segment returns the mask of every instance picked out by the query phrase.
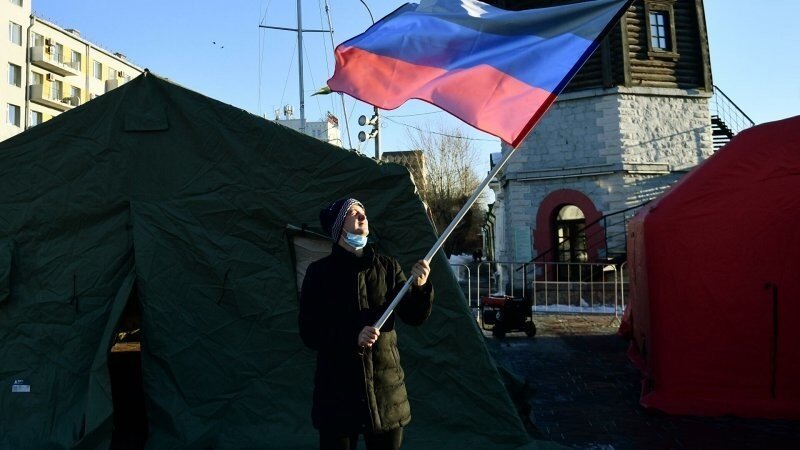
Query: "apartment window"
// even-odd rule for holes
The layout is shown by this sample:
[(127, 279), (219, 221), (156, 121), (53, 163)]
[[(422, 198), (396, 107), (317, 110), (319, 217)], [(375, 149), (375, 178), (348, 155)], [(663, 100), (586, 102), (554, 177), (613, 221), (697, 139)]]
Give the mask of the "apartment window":
[(52, 59), (58, 62), (63, 62), (63, 45), (58, 43), (53, 46), (53, 52)]
[(102, 78), (102, 65), (101, 63), (97, 61), (93, 61), (93, 75), (96, 79), (101, 80)]
[(18, 6), (22, 6), (22, 0), (10, 0), (11, 3)]
[(82, 64), (82, 55), (79, 53), (73, 50), (72, 52), (71, 50), (70, 66), (75, 69), (77, 70), (81, 70)]
[(672, 57), (677, 56), (675, 42), (675, 32), (673, 11), (671, 2), (651, 2), (646, 4), (646, 9), (648, 40), (648, 49), (651, 56), (668, 56)]
[(33, 85), (43, 85), (44, 83), (44, 75), (40, 73), (34, 71), (33, 74)]
[(9, 84), (14, 86), (21, 87), (21, 73), (22, 75), (21, 66), (11, 63), (9, 63), (8, 74), (8, 80)]
[(62, 99), (63, 85), (62, 81), (56, 80), (51, 83), (51, 99), (54, 100), (60, 101)]
[(31, 37), (32, 45), (35, 47), (39, 47), (44, 45), (44, 38), (42, 35), (35, 32), (31, 32)]
[(14, 44), (22, 46), (22, 26), (13, 22), (9, 22), (9, 40)]
[(116, 72), (113, 68), (109, 67), (107, 69), (107, 79), (112, 80), (116, 79)]
[(20, 107), (16, 105), (11, 104), (7, 104), (7, 124), (19, 127), (20, 125)]
[(29, 124), (29, 128), (40, 124), (43, 122), (43, 116), (42, 112), (30, 110)]
[(73, 107), (78, 105), (81, 99), (81, 89), (73, 86), (71, 89), (71, 97), (73, 97), (77, 99), (77, 103), (73, 103)]

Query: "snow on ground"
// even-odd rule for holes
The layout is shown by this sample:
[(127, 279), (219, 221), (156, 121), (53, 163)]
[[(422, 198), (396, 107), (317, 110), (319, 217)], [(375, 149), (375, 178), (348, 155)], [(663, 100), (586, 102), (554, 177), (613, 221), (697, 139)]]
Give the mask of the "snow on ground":
[(473, 259), (471, 255), (465, 254), (459, 255), (451, 255), (449, 259), (450, 264), (454, 274), (458, 281), (462, 281), (467, 279), (468, 269), (461, 265), (466, 265), (470, 263)]
[(534, 305), (532, 310), (536, 313), (571, 313), (594, 314), (615, 314), (615, 309), (613, 305), (609, 306), (604, 306), (600, 305), (594, 306), (584, 306), (560, 305), (553, 304), (549, 305)]

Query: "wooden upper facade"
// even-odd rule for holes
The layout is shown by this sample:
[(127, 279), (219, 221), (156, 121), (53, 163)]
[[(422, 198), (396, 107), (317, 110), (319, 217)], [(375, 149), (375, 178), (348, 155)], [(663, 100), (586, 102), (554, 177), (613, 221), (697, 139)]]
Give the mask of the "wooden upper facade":
[[(565, 89), (566, 92), (615, 86), (690, 89), (712, 92), (712, 81), (703, 0), (636, 0)], [(485, 0), (486, 2), (505, 9), (518, 10), (578, 2), (583, 0)]]

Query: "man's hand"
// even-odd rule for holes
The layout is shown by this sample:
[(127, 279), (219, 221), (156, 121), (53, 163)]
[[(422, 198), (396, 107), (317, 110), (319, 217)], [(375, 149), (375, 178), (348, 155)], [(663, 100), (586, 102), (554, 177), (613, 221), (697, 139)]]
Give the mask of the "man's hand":
[(412, 275), (416, 276), (415, 283), (418, 286), (423, 286), (427, 281), (428, 276), (430, 271), (429, 263), (423, 259), (420, 259), (412, 268)]
[(358, 347), (371, 347), (377, 340), (381, 332), (376, 328), (371, 326), (365, 326), (359, 334), (358, 337)]

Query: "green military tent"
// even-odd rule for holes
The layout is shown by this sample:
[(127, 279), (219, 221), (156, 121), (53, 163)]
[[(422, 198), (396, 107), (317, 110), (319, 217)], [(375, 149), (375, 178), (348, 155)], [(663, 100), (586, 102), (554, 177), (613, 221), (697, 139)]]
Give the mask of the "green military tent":
[[(329, 200), (352, 194), (368, 206), (374, 239), (384, 252), (395, 255), (407, 269), (431, 247), (436, 237), (405, 168), (381, 163), (329, 145), (146, 73), (125, 85), (0, 144), (0, 448), (108, 448), (112, 435), (114, 408), (108, 362), (119, 320), (129, 299), (138, 298), (142, 321), (141, 369), (148, 427), (147, 448), (258, 448), (307, 449), (316, 446), (316, 433), (309, 423), (314, 354), (303, 347), (297, 331), (297, 254), (293, 241), (298, 228), (319, 231), (318, 212)], [(407, 449), (529, 449), (543, 445), (529, 440), (443, 256), (432, 262), (436, 301), (431, 319), (421, 328), (400, 327), (400, 343), (411, 397), (413, 420), (406, 434)]]

